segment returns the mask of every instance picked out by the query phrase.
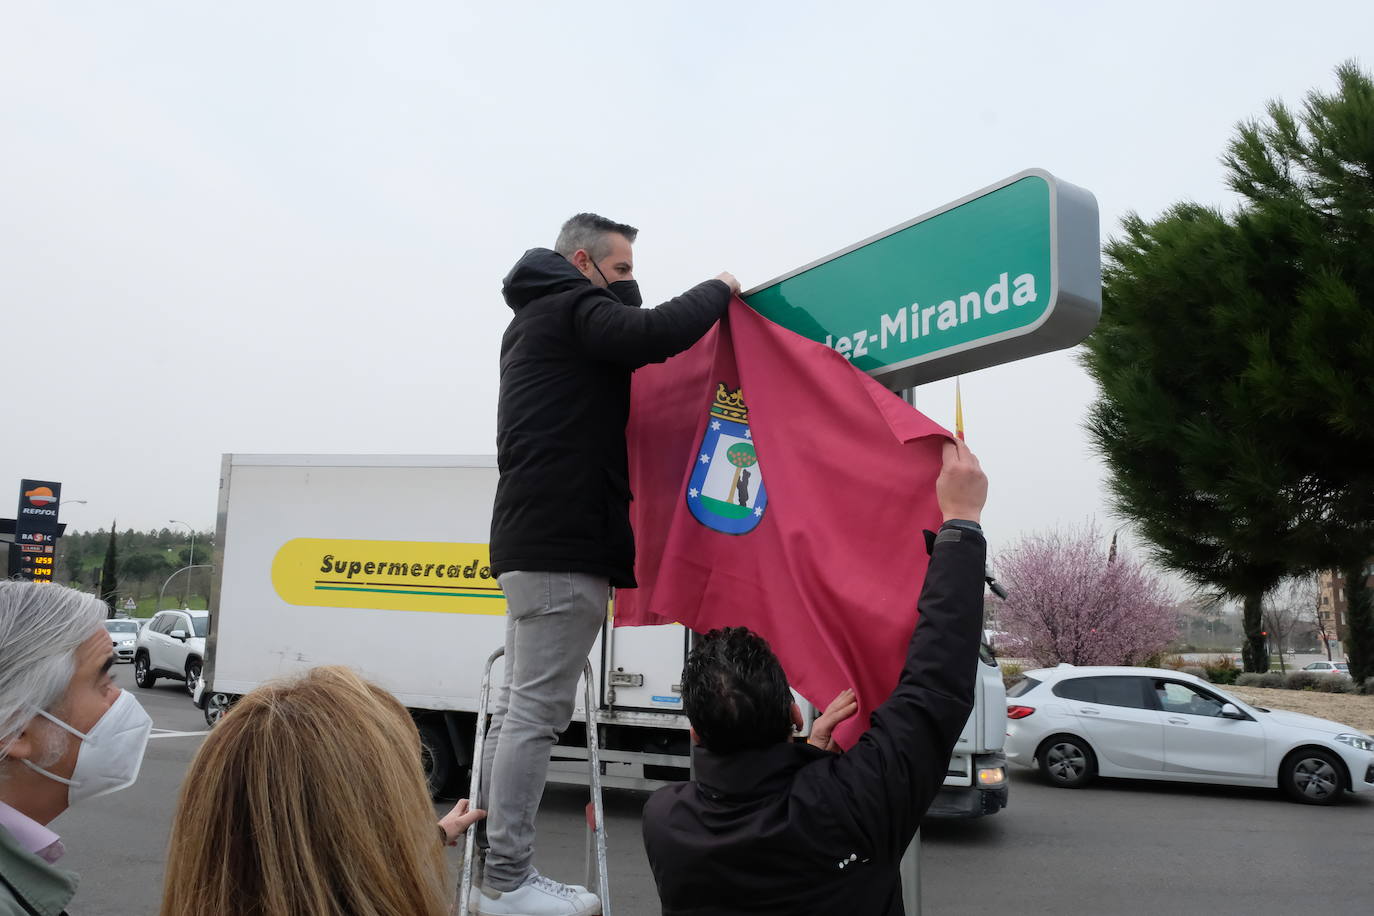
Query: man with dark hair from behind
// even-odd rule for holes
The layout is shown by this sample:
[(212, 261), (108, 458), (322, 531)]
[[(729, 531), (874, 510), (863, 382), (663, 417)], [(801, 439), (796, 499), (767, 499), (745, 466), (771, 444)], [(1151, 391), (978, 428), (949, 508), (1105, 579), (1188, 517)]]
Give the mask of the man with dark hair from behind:
[(491, 521), (490, 562), (508, 603), (503, 673), (483, 762), (489, 845), (482, 884), (471, 908), (481, 916), (584, 916), (602, 911), (597, 895), (539, 874), (534, 867), (535, 815), (543, 792), (551, 746), (570, 721), (579, 674), (607, 614), (609, 587), (634, 587), (634, 541), (629, 519), (630, 496), (625, 429), (629, 413), (631, 372), (640, 366), (664, 360), (690, 347), (720, 319), (740, 284), (726, 272), (655, 308), (642, 308), (632, 260), (637, 229), (587, 212), (566, 220), (552, 249), (529, 249), (504, 279), (503, 295), (513, 314), (502, 341), (497, 426), (498, 483)]
[(936, 492), (945, 521), (938, 533), (918, 605), (920, 614), (897, 687), (871, 717), (871, 727), (848, 752), (837, 754), (790, 740), (801, 719), (781, 666), (764, 640), (742, 627), (714, 631), (695, 647), (683, 672), (682, 696), (693, 734), (694, 781), (661, 789), (647, 802), (643, 817), (644, 841), (665, 916), (733, 916), (737, 914), (896, 916), (904, 913), (898, 864), (944, 778), (950, 754), (973, 705), (987, 547), (978, 524), (988, 486), (977, 460), (961, 442), (947, 442)]

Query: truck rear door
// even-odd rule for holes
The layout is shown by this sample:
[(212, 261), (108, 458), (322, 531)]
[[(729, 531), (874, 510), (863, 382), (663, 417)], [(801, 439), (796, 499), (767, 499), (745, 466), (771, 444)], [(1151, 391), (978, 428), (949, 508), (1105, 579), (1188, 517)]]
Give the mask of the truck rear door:
[(689, 630), (678, 623), (662, 626), (609, 628), (605, 640), (603, 690), (603, 703), (614, 708), (676, 713), (682, 713), (681, 674), (689, 647)]

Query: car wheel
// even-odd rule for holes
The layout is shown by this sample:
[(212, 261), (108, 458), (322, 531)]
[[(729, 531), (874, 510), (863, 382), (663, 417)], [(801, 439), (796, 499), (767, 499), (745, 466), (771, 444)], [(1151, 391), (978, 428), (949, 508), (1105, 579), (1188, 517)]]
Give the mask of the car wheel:
[(421, 756), (422, 768), (432, 798), (445, 798), (458, 768), (447, 732), (442, 722), (429, 721), (418, 724), (418, 729), (421, 741)]
[(1042, 742), (1036, 754), (1040, 770), (1052, 785), (1065, 788), (1080, 788), (1092, 781), (1097, 771), (1096, 757), (1087, 742), (1077, 737), (1062, 734), (1053, 736)]
[(1280, 774), (1280, 784), (1286, 793), (1295, 800), (1306, 804), (1329, 805), (1339, 800), (1344, 793), (1344, 774), (1339, 760), (1330, 752), (1317, 748), (1301, 748), (1288, 756), (1283, 763)]
[(147, 652), (139, 652), (134, 659), (134, 679), (137, 686), (143, 690), (154, 686), (157, 680), (156, 676), (151, 673)]
[(187, 663), (185, 671), (185, 681), (188, 693), (194, 696), (196, 688), (199, 682), (202, 671), (202, 663), (200, 659), (192, 658)]
[(213, 728), (223, 717), (234, 703), (236, 697), (230, 694), (216, 692), (208, 695), (205, 700), (204, 715), (207, 726)]

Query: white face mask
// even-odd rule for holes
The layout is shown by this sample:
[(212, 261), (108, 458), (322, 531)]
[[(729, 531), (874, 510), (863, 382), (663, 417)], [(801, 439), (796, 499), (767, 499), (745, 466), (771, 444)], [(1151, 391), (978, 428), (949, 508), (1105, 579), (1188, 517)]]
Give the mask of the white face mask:
[(21, 762), (45, 776), (68, 786), (68, 804), (72, 805), (126, 788), (134, 783), (138, 775), (152, 725), (152, 719), (128, 691), (124, 690), (88, 733), (83, 733), (44, 711), (38, 713), (82, 741), (71, 779), (65, 779), (39, 767), (26, 759)]

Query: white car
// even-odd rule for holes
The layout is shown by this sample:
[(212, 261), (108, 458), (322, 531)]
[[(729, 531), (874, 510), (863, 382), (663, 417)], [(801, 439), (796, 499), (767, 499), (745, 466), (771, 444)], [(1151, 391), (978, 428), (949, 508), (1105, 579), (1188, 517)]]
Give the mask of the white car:
[(136, 639), (140, 628), (138, 622), (130, 619), (110, 619), (104, 621), (104, 625), (112, 640), (112, 649), (117, 662), (130, 662), (134, 659)]
[(1055, 668), (1032, 670), (1008, 692), (1008, 737), (1005, 754), (1011, 764), (1039, 768), (1052, 785), (1079, 789), (1097, 776), (1214, 783), (1244, 786), (1279, 787), (1299, 802), (1330, 805), (1347, 792), (1374, 792), (1374, 738), (1348, 726), (1307, 715), (1253, 706), (1194, 676), (1167, 669), (1061, 665)]
[(169, 609), (158, 612), (138, 633), (134, 657), (134, 679), (139, 688), (151, 688), (161, 676), (185, 681), (189, 692), (194, 693), (201, 674), (209, 625), (209, 612), (204, 610)]
[(1342, 675), (1349, 677), (1349, 667), (1348, 663), (1338, 663), (1327, 661), (1315, 661), (1305, 666), (1301, 670), (1319, 673), (1326, 673)]

